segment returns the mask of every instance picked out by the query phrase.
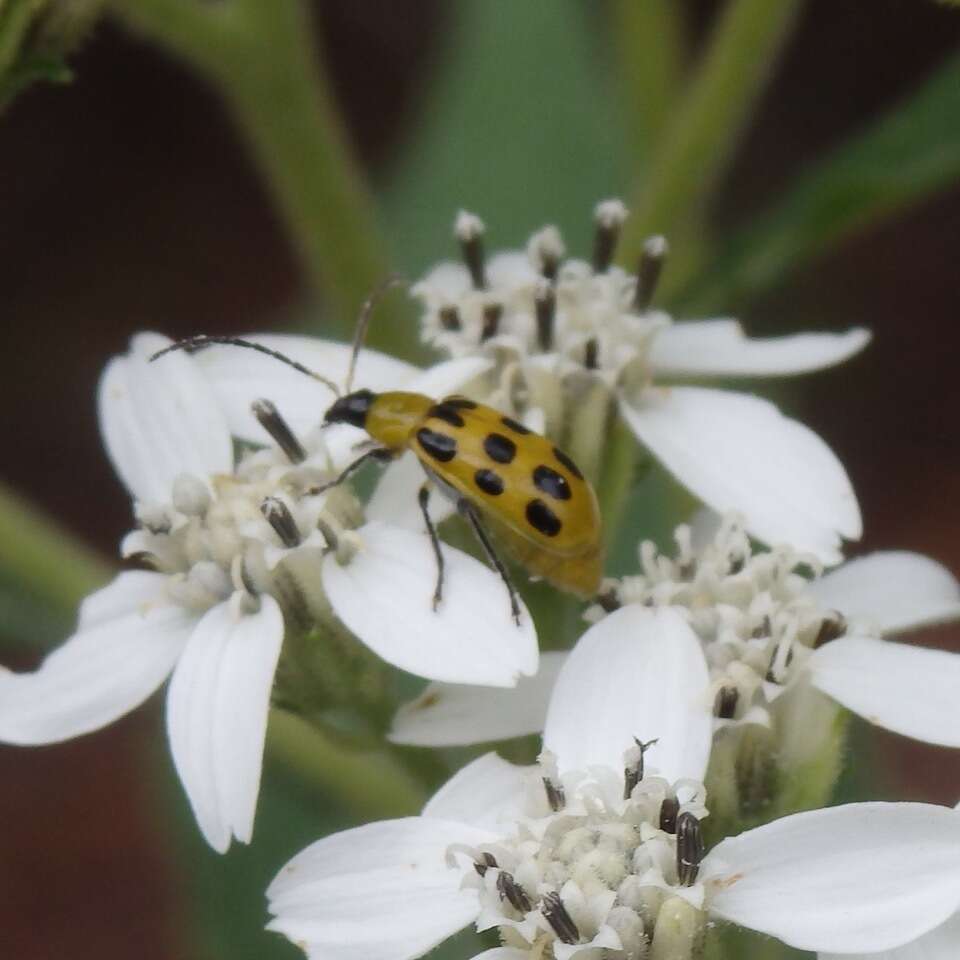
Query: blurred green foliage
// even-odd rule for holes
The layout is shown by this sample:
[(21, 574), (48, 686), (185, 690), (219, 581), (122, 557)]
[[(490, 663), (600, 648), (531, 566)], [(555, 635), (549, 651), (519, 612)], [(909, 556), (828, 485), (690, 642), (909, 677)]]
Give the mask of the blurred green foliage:
[(960, 175), (960, 82), (960, 56), (954, 56), (936, 70), (921, 88), (888, 111), (866, 129), (848, 139), (802, 175), (790, 187), (775, 207), (728, 239), (707, 270), (680, 297), (682, 304), (692, 310), (739, 309), (753, 298), (775, 286), (814, 257), (823, 255), (842, 241), (955, 183)]

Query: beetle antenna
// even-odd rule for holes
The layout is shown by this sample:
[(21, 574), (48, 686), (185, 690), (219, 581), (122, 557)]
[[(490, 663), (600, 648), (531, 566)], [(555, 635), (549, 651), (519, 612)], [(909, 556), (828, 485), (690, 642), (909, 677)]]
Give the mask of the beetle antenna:
[(350, 361), (344, 387), (344, 394), (350, 394), (359, 352), (365, 340), (370, 319), (373, 309), (391, 287), (407, 284), (405, 279), (398, 274), (392, 274), (380, 283), (367, 298), (361, 307), (357, 320), (351, 352)]
[(296, 370), (323, 384), (338, 397), (342, 396), (340, 390), (334, 382), (281, 353), (255, 342), (236, 337), (220, 336), (197, 335), (192, 337), (179, 340), (153, 354), (150, 358), (151, 362), (171, 352), (179, 350), (194, 351), (213, 344), (220, 344), (231, 345), (251, 349), (287, 364)]

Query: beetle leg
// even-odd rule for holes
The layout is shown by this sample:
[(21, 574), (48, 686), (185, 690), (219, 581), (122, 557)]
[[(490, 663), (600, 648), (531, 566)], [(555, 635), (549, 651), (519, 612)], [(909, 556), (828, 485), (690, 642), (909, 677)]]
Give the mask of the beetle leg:
[(466, 498), (461, 498), (457, 504), (458, 511), (467, 518), (490, 563), (494, 566), (504, 583), (509, 595), (512, 615), (516, 625), (520, 627), (520, 607), (515, 589), (502, 562), (498, 556), (474, 506)]
[(437, 564), (437, 577), (433, 600), (433, 608), (436, 612), (442, 599), (444, 568), (444, 562), (439, 539), (433, 522), (429, 514), (428, 503), (430, 491), (430, 482), (425, 482), (420, 488), (418, 495), (418, 503), (424, 518), (428, 534), (430, 538)]
[(379, 446), (367, 451), (347, 466), (334, 480), (311, 487), (306, 491), (307, 495), (315, 495), (326, 491), (341, 484), (369, 460), (375, 460), (379, 462), (387, 462), (393, 459), (393, 454), (388, 448)]

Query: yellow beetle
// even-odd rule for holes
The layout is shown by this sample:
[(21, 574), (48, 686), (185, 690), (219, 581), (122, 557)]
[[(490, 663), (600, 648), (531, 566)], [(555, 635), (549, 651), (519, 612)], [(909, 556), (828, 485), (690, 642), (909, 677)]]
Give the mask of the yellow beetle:
[[(453, 502), (471, 526), (485, 552), (508, 588), (513, 616), (519, 622), (517, 595), (487, 533), (486, 523), (528, 572), (584, 599), (596, 595), (602, 575), (601, 521), (595, 492), (571, 458), (545, 438), (494, 409), (458, 395), (436, 401), (422, 394), (398, 391), (375, 393), (366, 389), (348, 392), (373, 299), (362, 309), (343, 393), (329, 380), (280, 353), (254, 342), (234, 337), (196, 336), (177, 342), (157, 353), (152, 360), (174, 349), (197, 349), (210, 344), (229, 344), (249, 348), (279, 360), (326, 385), (339, 397), (325, 413), (324, 425), (346, 423), (367, 431), (374, 445), (344, 469), (335, 480), (312, 491), (321, 492), (343, 482), (367, 461), (391, 461), (411, 449), (428, 475), (418, 498), (437, 561), (438, 573), (433, 601), (435, 610), (442, 598), (443, 560), (438, 537), (427, 507), (431, 483)], [(281, 421), (277, 426), (278, 436), (290, 431)]]
[(426, 504), (431, 480), (453, 502), (470, 523), (489, 558), (507, 583), (515, 616), (519, 613), (513, 589), (483, 527), (486, 520), (526, 570), (565, 590), (585, 598), (596, 594), (602, 574), (599, 509), (594, 491), (570, 457), (544, 437), (494, 409), (458, 395), (436, 402), (424, 395), (399, 391), (377, 394), (363, 389), (339, 398), (325, 413), (324, 423), (347, 423), (363, 429), (379, 444), (348, 467), (333, 483), (341, 482), (369, 458), (391, 459), (411, 448), (429, 477), (418, 498), (441, 570), (434, 599), (438, 604), (442, 590), (442, 557)]

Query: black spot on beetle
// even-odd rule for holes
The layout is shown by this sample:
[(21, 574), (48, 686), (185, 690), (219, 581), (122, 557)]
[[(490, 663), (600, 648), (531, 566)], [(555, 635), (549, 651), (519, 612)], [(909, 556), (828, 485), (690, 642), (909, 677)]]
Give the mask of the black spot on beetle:
[(445, 463), (450, 461), (456, 456), (457, 446), (455, 438), (443, 433), (437, 432), (424, 427), (418, 430), (417, 439), (423, 450), (434, 459)]
[(571, 496), (571, 490), (567, 480), (559, 473), (546, 465), (538, 465), (533, 472), (533, 482), (537, 488), (551, 497), (558, 500), (569, 500)]
[(554, 447), (553, 452), (558, 462), (569, 470), (569, 472), (579, 479), (583, 479), (582, 473), (570, 457), (558, 448)]
[(495, 433), (490, 433), (484, 440), (483, 446), (486, 453), (493, 460), (499, 463), (509, 463), (514, 459), (516, 452), (516, 444), (511, 440), (501, 434)]
[(516, 433), (523, 435), (530, 434), (532, 431), (521, 423), (509, 417), (505, 416), (501, 418), (501, 422), (510, 429)]
[(464, 419), (457, 411), (455, 407), (445, 402), (441, 402), (431, 407), (428, 411), (427, 416), (441, 420), (454, 427), (460, 428), (464, 426)]
[(472, 410), (477, 408), (477, 403), (465, 397), (454, 395), (444, 398), (441, 402), (443, 406), (450, 407), (455, 409)]
[(492, 496), (497, 496), (503, 493), (504, 487), (503, 479), (494, 471), (487, 469), (479, 469), (475, 472), (474, 479), (475, 483), (480, 490)]
[(560, 520), (552, 510), (541, 499), (534, 499), (528, 503), (525, 511), (528, 522), (539, 532), (548, 537), (556, 536), (560, 531), (562, 525)]

